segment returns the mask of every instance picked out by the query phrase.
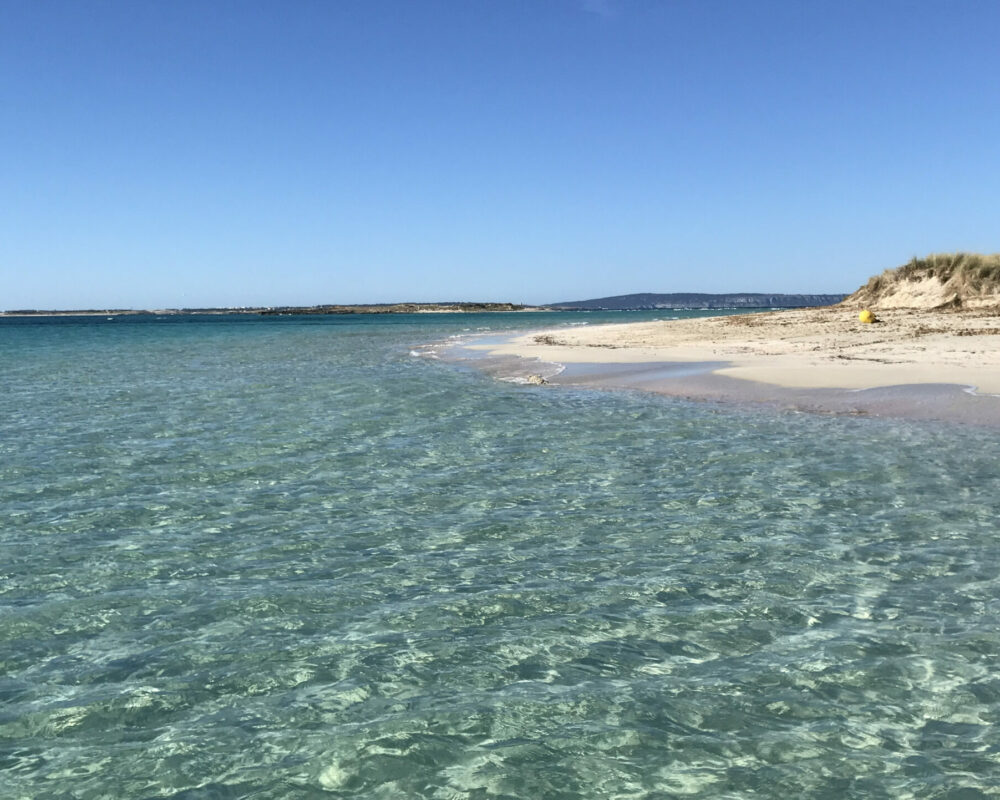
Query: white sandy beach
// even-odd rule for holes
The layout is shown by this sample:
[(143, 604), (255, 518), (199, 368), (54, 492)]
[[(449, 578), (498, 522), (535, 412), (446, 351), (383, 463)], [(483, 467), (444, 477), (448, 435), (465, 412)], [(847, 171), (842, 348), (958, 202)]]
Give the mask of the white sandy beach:
[(1000, 314), (995, 310), (954, 311), (897, 309), (880, 311), (878, 324), (861, 324), (857, 311), (841, 307), (831, 307), (692, 319), (551, 329), (526, 334), (500, 344), (474, 345), (495, 355), (510, 355), (563, 364), (610, 364), (672, 362), (724, 362), (713, 374), (783, 387), (860, 389), (917, 384), (956, 384), (990, 394), (1000, 394)]

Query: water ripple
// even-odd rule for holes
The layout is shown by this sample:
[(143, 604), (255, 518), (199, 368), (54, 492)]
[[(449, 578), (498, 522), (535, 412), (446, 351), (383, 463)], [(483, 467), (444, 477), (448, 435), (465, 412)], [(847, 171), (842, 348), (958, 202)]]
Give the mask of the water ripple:
[(9, 388), (0, 399), (0, 704), (0, 795), (21, 798), (382, 798), (665, 797), (966, 798), (994, 796), (1000, 781), (1000, 558), (995, 531), (1000, 512), (1000, 446), (994, 433), (963, 427), (781, 414), (648, 397), (515, 387), (407, 354), (415, 345), (447, 334), (438, 320), (410, 327), (294, 325), (116, 326), (116, 330), (0, 331), (9, 340), (0, 355)]

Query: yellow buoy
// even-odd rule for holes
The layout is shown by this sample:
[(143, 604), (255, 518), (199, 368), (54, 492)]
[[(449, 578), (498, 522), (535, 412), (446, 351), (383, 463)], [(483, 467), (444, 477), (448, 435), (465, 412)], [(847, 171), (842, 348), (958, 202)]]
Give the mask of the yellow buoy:
[(860, 312), (859, 317), (860, 322), (865, 323), (872, 323), (877, 321), (875, 315), (872, 311), (865, 309)]

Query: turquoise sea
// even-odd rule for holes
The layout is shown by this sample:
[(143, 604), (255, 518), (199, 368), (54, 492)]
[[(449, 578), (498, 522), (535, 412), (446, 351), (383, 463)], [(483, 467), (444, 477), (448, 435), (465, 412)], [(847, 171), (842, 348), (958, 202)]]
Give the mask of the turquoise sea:
[(652, 315), (508, 315), (273, 318), (227, 317), (3, 319), (0, 333), (0, 799), (129, 798), (511, 798), (979, 798), (1000, 796), (1000, 431), (970, 426), (802, 414), (618, 392), (518, 385), (413, 353), (421, 345), (471, 333)]

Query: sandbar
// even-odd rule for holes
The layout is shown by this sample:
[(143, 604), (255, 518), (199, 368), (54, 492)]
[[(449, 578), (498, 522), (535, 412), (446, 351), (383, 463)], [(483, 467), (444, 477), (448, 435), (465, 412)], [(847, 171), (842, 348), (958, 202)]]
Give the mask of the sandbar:
[(957, 311), (898, 309), (880, 311), (876, 324), (860, 323), (857, 310), (837, 306), (686, 319), (553, 328), (465, 345), (495, 363), (515, 357), (553, 383), (635, 388), (701, 399), (750, 400), (810, 410), (941, 419), (1000, 424), (1000, 311), (993, 309)]

